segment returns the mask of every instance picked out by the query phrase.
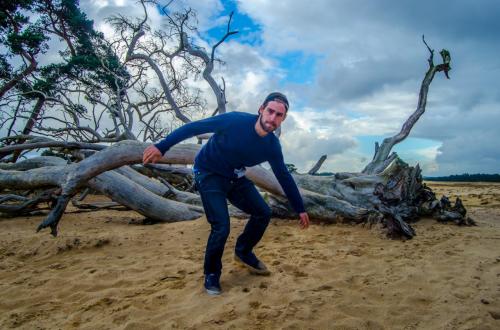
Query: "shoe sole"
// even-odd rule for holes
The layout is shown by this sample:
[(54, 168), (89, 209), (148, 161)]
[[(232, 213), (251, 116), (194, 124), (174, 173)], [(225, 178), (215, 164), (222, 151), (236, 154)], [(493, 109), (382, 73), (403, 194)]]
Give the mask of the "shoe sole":
[(263, 269), (258, 269), (251, 266), (244, 262), (236, 255), (234, 257), (234, 261), (238, 263), (239, 265), (243, 266), (249, 270), (251, 274), (265, 276), (269, 276), (271, 273), (267, 268)]
[(221, 293), (221, 291), (212, 290), (208, 289), (206, 289), (207, 294), (215, 296), (216, 295), (220, 295)]

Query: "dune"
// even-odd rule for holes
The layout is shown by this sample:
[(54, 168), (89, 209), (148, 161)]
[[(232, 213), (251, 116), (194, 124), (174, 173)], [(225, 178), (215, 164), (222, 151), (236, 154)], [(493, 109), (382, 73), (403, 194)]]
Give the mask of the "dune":
[(142, 216), (130, 211), (112, 211), (78, 212), (70, 208), (61, 221), (58, 238), (51, 237), (47, 231), (36, 233), (35, 228), (43, 216), (1, 219), (0, 250), (0, 329), (7, 329), (345, 329), (500, 329), (500, 184), (429, 183), (438, 195), (460, 196), (478, 227), (463, 227), (439, 223), (432, 219), (423, 219), (414, 225), (418, 235), (413, 239), (405, 241), (387, 239), (378, 227), (314, 224), (307, 230), (300, 230), (296, 221), (273, 220), (256, 252), (272, 271), (272, 276), (261, 277), (252, 275), (232, 261), (235, 240), (245, 224), (244, 220), (232, 219), (231, 235), (226, 247), (222, 280), (223, 294), (215, 297), (206, 295), (203, 289), (202, 262), (209, 226), (204, 218), (189, 222), (166, 224), (142, 225)]

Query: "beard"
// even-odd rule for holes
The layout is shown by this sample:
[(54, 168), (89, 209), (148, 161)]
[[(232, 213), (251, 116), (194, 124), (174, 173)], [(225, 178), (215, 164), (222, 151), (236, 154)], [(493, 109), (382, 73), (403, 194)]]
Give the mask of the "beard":
[(272, 133), (277, 128), (274, 124), (266, 122), (265, 123), (261, 114), (259, 117), (259, 121), (260, 125), (264, 131), (269, 132), (267, 133)]

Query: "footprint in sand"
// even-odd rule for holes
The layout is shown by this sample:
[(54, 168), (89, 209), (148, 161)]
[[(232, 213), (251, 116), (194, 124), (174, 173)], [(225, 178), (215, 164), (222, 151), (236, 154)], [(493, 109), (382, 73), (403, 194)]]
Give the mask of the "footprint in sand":
[(253, 309), (258, 309), (261, 304), (261, 302), (257, 301), (250, 301), (249, 304), (250, 308)]
[(302, 271), (298, 270), (297, 270), (293, 272), (293, 276), (296, 277), (308, 277), (308, 274)]
[(353, 249), (348, 251), (347, 251), (346, 255), (350, 255), (358, 257), (362, 256), (364, 253), (364, 251), (360, 249)]
[(295, 266), (296, 265), (283, 264), (282, 268), (281, 266), (281, 271), (288, 273), (297, 278), (300, 277), (308, 277), (308, 274), (300, 270), (299, 267)]
[(323, 285), (322, 285), (312, 290), (317, 292), (320, 291), (329, 291), (333, 289), (333, 287), (329, 285), (325, 285), (327, 284)]

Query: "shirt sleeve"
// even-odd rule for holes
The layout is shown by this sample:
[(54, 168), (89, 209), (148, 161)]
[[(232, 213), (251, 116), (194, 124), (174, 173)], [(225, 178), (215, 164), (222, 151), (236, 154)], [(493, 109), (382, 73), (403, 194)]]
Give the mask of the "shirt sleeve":
[(192, 137), (198, 135), (206, 133), (215, 133), (224, 129), (228, 123), (230, 118), (230, 113), (227, 113), (215, 116), (201, 120), (188, 123), (178, 128), (172, 132), (166, 137), (158, 143), (153, 144), (158, 148), (163, 155), (173, 146), (182, 141)]
[(305, 212), (303, 201), (297, 186), (292, 176), (289, 172), (284, 162), (282, 151), (280, 146), (278, 145), (277, 149), (274, 154), (274, 157), (269, 160), (272, 170), (285, 193), (288, 199), (294, 210), (298, 213)]

